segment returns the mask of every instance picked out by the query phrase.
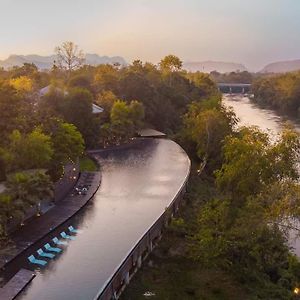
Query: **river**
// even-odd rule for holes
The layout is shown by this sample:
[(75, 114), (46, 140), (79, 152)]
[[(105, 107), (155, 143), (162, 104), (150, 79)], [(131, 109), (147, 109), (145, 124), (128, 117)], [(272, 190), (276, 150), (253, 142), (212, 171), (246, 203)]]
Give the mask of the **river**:
[[(17, 299), (26, 300), (55, 300), (59, 299), (70, 300), (78, 299), (86, 300), (93, 299), (99, 290), (101, 290), (130, 251), (169, 205), (189, 174), (190, 160), (182, 148), (172, 141), (163, 139), (145, 139), (127, 148), (108, 152), (101, 158), (102, 183), (94, 199), (82, 213), (72, 221), (75, 227), (83, 231), (77, 235), (75, 240), (70, 242), (64, 249), (61, 255), (54, 259), (50, 260), (45, 268), (35, 270), (37, 276)], [(26, 256), (22, 262), (18, 263), (18, 267), (33, 268), (26, 261)]]
[[(241, 95), (223, 95), (223, 102), (226, 107), (232, 107), (234, 111), (239, 119), (238, 126), (257, 126), (270, 135), (271, 139), (276, 140), (276, 138), (283, 128), (286, 121), (288, 121), (293, 124), (296, 130), (300, 133), (300, 125), (294, 121), (284, 116), (280, 116), (274, 111), (269, 109), (265, 109), (260, 107), (251, 101), (248, 97)], [(290, 245), (293, 249), (293, 252), (300, 258), (300, 239), (295, 239), (295, 233), (291, 231), (290, 241)]]

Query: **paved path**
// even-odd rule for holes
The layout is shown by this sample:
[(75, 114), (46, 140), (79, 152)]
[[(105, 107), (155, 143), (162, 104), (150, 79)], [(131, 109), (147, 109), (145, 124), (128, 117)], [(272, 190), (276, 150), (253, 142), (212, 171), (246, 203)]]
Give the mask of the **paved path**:
[(15, 249), (8, 254), (0, 256), (0, 268), (2, 268), (9, 262), (29, 247), (44, 237), (56, 228), (65, 222), (80, 210), (94, 195), (100, 186), (101, 178), (100, 172), (83, 172), (80, 176), (77, 185), (83, 184), (85, 179), (88, 174), (93, 174), (90, 183), (91, 185), (86, 195), (72, 195), (72, 192), (63, 200), (55, 205), (54, 207), (42, 216), (34, 219), (25, 224), (22, 228), (12, 234), (11, 239), (15, 245)]
[(15, 299), (20, 292), (31, 282), (36, 275), (31, 271), (25, 269), (21, 269), (5, 286), (4, 288), (0, 288), (0, 300), (11, 300)]

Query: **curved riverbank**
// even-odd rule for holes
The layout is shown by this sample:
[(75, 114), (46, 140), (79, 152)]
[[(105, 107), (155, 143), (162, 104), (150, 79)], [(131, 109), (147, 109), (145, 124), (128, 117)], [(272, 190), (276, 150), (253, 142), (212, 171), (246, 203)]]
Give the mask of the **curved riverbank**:
[(134, 275), (141, 266), (143, 262), (152, 251), (161, 237), (166, 225), (178, 210), (181, 202), (186, 191), (191, 169), (191, 161), (189, 161), (189, 167), (183, 183), (179, 188), (171, 203), (166, 207), (164, 212), (160, 216), (142, 236), (135, 246), (129, 251), (126, 257), (115, 270), (113, 274), (99, 291), (94, 299), (95, 300), (103, 300), (118, 299)]
[[(145, 139), (126, 149), (109, 151), (100, 155), (99, 160), (101, 164), (102, 183), (93, 200), (72, 222), (82, 231), (70, 242), (64, 251), (54, 259), (49, 259), (46, 267), (35, 271), (37, 276), (22, 293), (18, 299), (41, 299), (45, 300), (64, 299), (94, 299), (98, 292), (102, 291), (131, 251), (144, 235), (172, 203), (178, 192), (184, 184), (190, 168), (190, 160), (182, 148), (173, 141), (162, 139)], [(23, 267), (32, 268), (29, 264), (24, 264)]]
[(101, 182), (101, 176), (100, 172), (82, 172), (75, 187), (83, 183), (85, 179), (83, 178), (88, 174), (93, 174), (93, 179), (86, 195), (73, 195), (73, 191), (63, 200), (56, 204), (53, 208), (43, 215), (28, 222), (20, 229), (12, 234), (10, 237), (15, 246), (13, 250), (9, 254), (0, 256), (0, 267), (3, 272), (8, 266), (11, 263), (20, 255), (59, 227), (65, 223), (76, 214), (93, 198), (99, 187)]
[[(296, 131), (300, 133), (300, 125), (295, 120), (287, 118), (287, 116), (283, 116), (279, 114), (275, 111), (271, 109), (267, 108), (263, 108), (248, 98), (249, 97), (237, 96), (224, 96), (223, 103), (228, 107), (232, 107), (234, 111), (239, 119), (239, 123), (238, 126), (257, 126), (262, 130), (268, 133), (271, 139), (276, 140), (277, 136), (283, 129), (287, 121), (291, 123), (294, 127)], [(290, 246), (294, 248), (294, 253), (300, 258), (300, 241), (295, 232), (291, 231), (290, 239), (289, 242)]]

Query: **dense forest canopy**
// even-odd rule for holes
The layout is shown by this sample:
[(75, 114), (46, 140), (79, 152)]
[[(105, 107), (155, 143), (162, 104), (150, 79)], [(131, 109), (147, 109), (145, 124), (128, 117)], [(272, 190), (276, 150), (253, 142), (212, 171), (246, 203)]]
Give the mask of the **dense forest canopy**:
[[(84, 65), (83, 53), (73, 42), (66, 42), (56, 48), (58, 59), (51, 71), (41, 71), (33, 64), (27, 64), (7, 70), (0, 69), (0, 107), (1, 111), (0, 128), (1, 133), (0, 150), (0, 179), (5, 183), (6, 189), (1, 195), (1, 233), (5, 235), (7, 222), (12, 218), (21, 218), (33, 203), (29, 194), (31, 180), (38, 180), (48, 196), (53, 183), (62, 176), (64, 164), (75, 162), (83, 153), (86, 148), (105, 147), (126, 142), (131, 138), (144, 126), (150, 126), (171, 133), (178, 131), (182, 122), (182, 116), (187, 110), (187, 105), (193, 101), (198, 101), (216, 92), (214, 82), (205, 74), (188, 74), (181, 69), (182, 61), (174, 55), (165, 56), (157, 66), (137, 60), (128, 66), (122, 68), (119, 64), (94, 66)], [(93, 108), (94, 103), (103, 108), (103, 112), (94, 113)], [(25, 191), (19, 194), (13, 193), (14, 187)], [(38, 202), (43, 196), (33, 197)]]
[[(225, 77), (215, 73), (210, 76), (200, 72), (190, 73), (182, 70), (182, 61), (174, 55), (168, 55), (157, 65), (136, 60), (126, 67), (111, 64), (95, 66), (84, 65), (82, 52), (72, 43), (68, 42), (57, 48), (60, 61), (48, 72), (40, 71), (32, 64), (0, 71), (0, 107), (1, 113), (0, 170), (1, 180), (5, 181), (6, 191), (0, 195), (0, 237), (6, 238), (6, 226), (11, 217), (20, 219), (28, 207), (35, 204), (45, 195), (51, 196), (53, 190), (52, 185), (61, 175), (65, 164), (80, 157), (86, 148), (99, 148), (126, 143), (141, 128), (149, 126), (168, 133), (182, 145), (190, 156), (199, 176), (205, 176), (215, 192), (212, 197), (195, 206), (192, 226), (185, 227), (184, 236), (189, 245), (189, 260), (196, 261), (204, 268), (214, 268), (232, 275), (242, 285), (249, 282), (249, 290), (256, 299), (261, 299), (267, 294), (273, 299), (291, 299), (293, 289), (300, 281), (300, 265), (298, 260), (289, 250), (287, 243), (288, 233), (282, 228), (288, 228), (290, 220), (299, 220), (299, 173), (296, 167), (300, 152), (299, 137), (290, 126), (284, 130), (276, 143), (271, 143), (268, 136), (256, 128), (236, 128), (237, 118), (231, 110), (224, 107), (214, 80), (251, 82), (253, 78), (249, 73), (230, 74)], [(298, 109), (299, 91), (299, 73), (260, 79), (253, 84), (257, 101), (271, 101), (279, 107)], [(105, 109), (102, 113), (93, 113), (93, 103)], [(199, 196), (198, 192), (192, 195), (196, 204)], [(192, 188), (197, 190), (195, 183)]]

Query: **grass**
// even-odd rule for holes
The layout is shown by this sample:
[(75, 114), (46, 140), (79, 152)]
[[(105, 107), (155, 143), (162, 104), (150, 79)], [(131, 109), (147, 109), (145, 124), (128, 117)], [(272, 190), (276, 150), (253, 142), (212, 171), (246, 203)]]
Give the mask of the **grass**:
[[(157, 300), (188, 300), (192, 299), (207, 300), (246, 300), (251, 299), (246, 289), (229, 275), (218, 269), (206, 269), (189, 257), (188, 252), (188, 245), (189, 241), (185, 234), (179, 229), (171, 225), (169, 229), (165, 232), (162, 240), (149, 257), (142, 267), (135, 276), (120, 299), (125, 300), (140, 300), (144, 299)], [(200, 205), (215, 194), (213, 183), (195, 176), (190, 180), (189, 192), (186, 196), (186, 204), (181, 208), (179, 217), (183, 219), (185, 226), (191, 228), (195, 225), (195, 221)], [(154, 293), (155, 295), (147, 297), (143, 294), (148, 291)]]
[(93, 172), (98, 170), (98, 166), (97, 165), (92, 159), (87, 156), (83, 156), (80, 160), (80, 170), (81, 172), (85, 171), (89, 172)]

